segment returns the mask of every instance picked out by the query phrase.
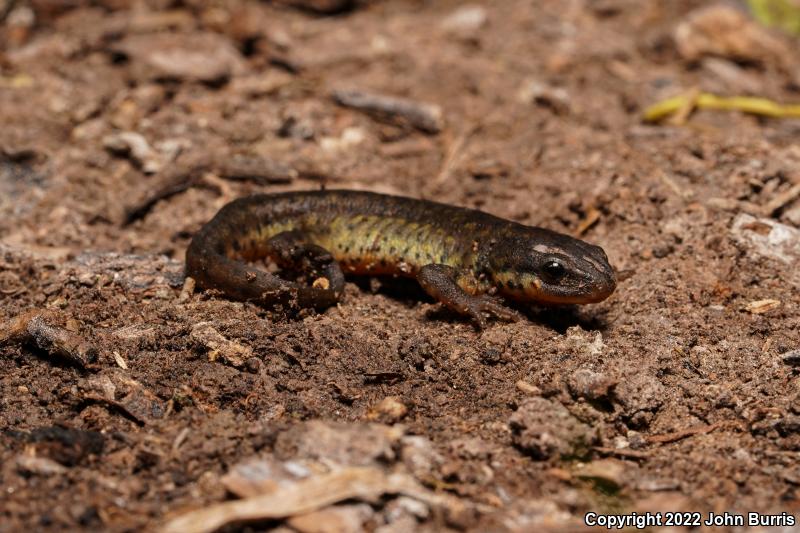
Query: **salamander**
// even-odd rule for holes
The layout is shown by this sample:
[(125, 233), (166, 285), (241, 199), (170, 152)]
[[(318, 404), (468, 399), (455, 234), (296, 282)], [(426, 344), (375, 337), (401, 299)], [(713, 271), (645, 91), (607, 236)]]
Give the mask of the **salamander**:
[[(487, 326), (487, 316), (508, 321), (520, 319), (520, 313), (502, 304), (502, 299), (551, 304), (579, 304), (603, 301), (616, 289), (616, 277), (603, 249), (563, 234), (510, 221), (481, 211), (424, 200), (359, 191), (322, 190), (248, 196), (228, 203), (194, 235), (186, 254), (186, 272), (201, 289), (217, 289), (232, 299), (252, 301), (268, 306), (323, 309), (336, 304), (343, 294), (346, 273), (366, 275), (394, 275), (414, 278), (429, 295), (449, 308), (474, 320), (479, 329)], [(285, 270), (305, 273), (309, 282), (286, 280), (263, 269), (252, 266), (249, 262), (269, 258)]]

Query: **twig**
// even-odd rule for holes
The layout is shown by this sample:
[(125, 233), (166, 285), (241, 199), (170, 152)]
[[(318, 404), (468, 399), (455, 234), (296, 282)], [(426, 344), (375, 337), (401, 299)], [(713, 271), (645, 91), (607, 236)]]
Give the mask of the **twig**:
[(786, 205), (792, 202), (800, 196), (800, 183), (793, 186), (786, 191), (778, 195), (770, 201), (764, 206), (764, 214), (768, 216), (772, 215), (781, 209)]
[(12, 342), (30, 342), (40, 349), (52, 355), (62, 357), (79, 367), (84, 368), (96, 360), (98, 352), (95, 346), (73, 332), (51, 323), (52, 316), (48, 311), (35, 310), (20, 315), (0, 326), (0, 345)]
[(626, 449), (620, 449), (600, 446), (596, 446), (591, 449), (603, 455), (612, 455), (627, 458), (641, 460), (648, 459), (651, 457), (651, 453), (646, 451), (641, 451)]
[(126, 210), (123, 225), (128, 225), (146, 216), (156, 203), (184, 192), (194, 187), (208, 188), (219, 192), (221, 180), (217, 178), (216, 183), (213, 177), (215, 173), (225, 180), (247, 180), (259, 184), (288, 183), (297, 178), (299, 174), (297, 170), (282, 163), (255, 155), (236, 154), (216, 165), (205, 162), (198, 163), (175, 171), (169, 175), (164, 176), (160, 184), (154, 191), (139, 202)]
[(161, 185), (160, 187), (141, 201), (126, 210), (123, 225), (128, 225), (146, 216), (156, 203), (186, 191), (198, 183), (205, 169), (201, 167), (197, 167), (168, 177)]
[(671, 443), (691, 436), (710, 433), (726, 424), (726, 421), (721, 421), (709, 425), (696, 427), (664, 434), (647, 436), (646, 439), (647, 443), (660, 444)]
[(221, 178), (231, 180), (248, 180), (260, 184), (289, 183), (298, 177), (298, 171), (280, 162), (256, 155), (240, 154), (235, 154), (228, 158), (224, 159), (219, 165), (217, 172)]
[(443, 127), (442, 110), (438, 105), (420, 102), (414, 100), (389, 96), (357, 90), (335, 90), (332, 95), (333, 100), (343, 106), (352, 108), (367, 113), (381, 115), (391, 118), (404, 120), (411, 125), (427, 133), (439, 133)]

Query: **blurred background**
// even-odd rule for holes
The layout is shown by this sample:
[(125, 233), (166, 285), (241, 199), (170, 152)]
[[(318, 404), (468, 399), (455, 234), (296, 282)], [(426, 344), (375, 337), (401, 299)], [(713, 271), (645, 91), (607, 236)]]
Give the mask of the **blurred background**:
[[(706, 92), (722, 96), (756, 96), (785, 102), (797, 96), (800, 79), (789, 0), (713, 3), (692, 1), (644, 2), (621, 0), (463, 3), (442, 1), (140, 1), (4, 1), (0, 6), (0, 82), (2, 189), (0, 233), (7, 242), (48, 247), (89, 247), (160, 251), (179, 257), (190, 233), (228, 199), (254, 191), (326, 186), (362, 188), (420, 196), (479, 207), (516, 219), (573, 231), (600, 212), (630, 211), (627, 199), (612, 201), (623, 190), (640, 197), (657, 194), (667, 178), (669, 187), (720, 198), (719, 206), (762, 204), (796, 184), (782, 175), (798, 158), (792, 146), (797, 121), (764, 121), (729, 113), (706, 113), (678, 129), (642, 123), (643, 110), (668, 97)], [(343, 107), (336, 91), (409, 99), (428, 125), (379, 107)], [(777, 213), (796, 225), (800, 220), (796, 205), (788, 201)], [(754, 19), (753, 6), (760, 7), (764, 20)], [(766, 27), (783, 20), (784, 30)]]

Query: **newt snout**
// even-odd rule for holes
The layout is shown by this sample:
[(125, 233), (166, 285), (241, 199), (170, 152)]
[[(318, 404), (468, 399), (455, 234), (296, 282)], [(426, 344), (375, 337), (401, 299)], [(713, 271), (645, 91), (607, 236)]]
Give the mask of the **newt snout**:
[(522, 226), (507, 237), (499, 241), (492, 250), (489, 258), (490, 272), (499, 293), (514, 300), (560, 304), (578, 304), (599, 302), (608, 297), (616, 288), (616, 277), (605, 253), (601, 248), (577, 239), (545, 229)]

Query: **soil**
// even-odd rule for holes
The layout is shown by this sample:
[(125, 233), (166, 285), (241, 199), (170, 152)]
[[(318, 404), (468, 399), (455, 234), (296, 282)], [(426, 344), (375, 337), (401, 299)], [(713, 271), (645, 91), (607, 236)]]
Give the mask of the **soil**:
[[(0, 320), (9, 321), (32, 311), (63, 337), (93, 348), (79, 357), (32, 334), (0, 345), (0, 531), (147, 531), (184, 512), (235, 498), (224, 475), (247, 460), (314, 461), (411, 472), (421, 486), (462, 502), (475, 512), (457, 514), (391, 495), (332, 506), (326, 520), (274, 519), (238, 527), (308, 531), (341, 530), (559, 530), (582, 527), (586, 512), (800, 513), (800, 296), (797, 185), (800, 181), (800, 121), (705, 110), (662, 124), (643, 124), (640, 113), (651, 103), (695, 89), (724, 95), (751, 94), (784, 102), (800, 99), (800, 56), (795, 38), (751, 24), (737, 36), (768, 35), (770, 44), (743, 58), (727, 48), (689, 52), (676, 45), (676, 30), (709, 4), (697, 1), (496, 1), (463, 6), (454, 1), (292, 2), (125, 0), (0, 2), (5, 24), (0, 30)], [(252, 193), (324, 187), (389, 192), (478, 208), (509, 219), (573, 234), (604, 247), (621, 280), (615, 293), (600, 305), (528, 309), (525, 322), (494, 323), (483, 333), (424, 296), (412, 283), (352, 278), (339, 306), (293, 318), (184, 287), (182, 258), (193, 233), (227, 201)], [(338, 105), (331, 93), (344, 88), (441, 106), (440, 129)], [(330, 434), (345, 438), (357, 449), (376, 430), (387, 445), (380, 452), (338, 453)]]

